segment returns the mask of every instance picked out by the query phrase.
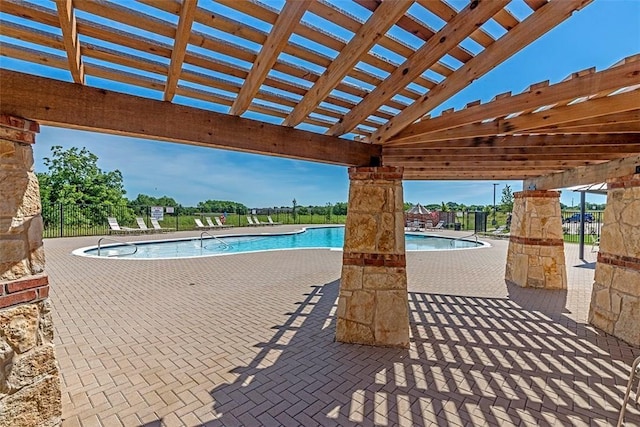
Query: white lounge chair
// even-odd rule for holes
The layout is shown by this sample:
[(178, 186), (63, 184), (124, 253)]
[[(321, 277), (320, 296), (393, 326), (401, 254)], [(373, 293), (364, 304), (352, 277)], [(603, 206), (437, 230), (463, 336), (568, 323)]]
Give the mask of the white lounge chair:
[(271, 225), (263, 222), (260, 222), (258, 218), (254, 214), (253, 219), (254, 224), (260, 226), (269, 225)]
[(431, 229), (436, 230), (442, 230), (444, 229), (444, 225), (445, 221), (441, 220)]
[(268, 216), (267, 217), (269, 224), (274, 225), (280, 225), (283, 223), (279, 222), (274, 222), (271, 217), (270, 215)]
[(205, 226), (199, 218), (194, 218), (194, 221), (197, 229), (208, 230), (212, 228), (209, 226)]
[(159, 232), (170, 232), (175, 231), (175, 228), (171, 228), (163, 227), (161, 226), (156, 218), (151, 218), (150, 221), (154, 229), (155, 230)]
[(136, 221), (141, 232), (148, 233), (152, 233), (156, 231), (153, 229), (148, 228), (143, 218), (142, 217), (138, 217), (137, 216)]
[(127, 227), (123, 227), (119, 226), (117, 219), (114, 217), (108, 217), (108, 223), (110, 228), (109, 233), (110, 234), (131, 234), (133, 233), (140, 232), (140, 230)]
[(249, 226), (258, 226), (261, 224), (256, 224), (248, 214), (246, 217), (247, 218), (247, 222)]
[(220, 218), (218, 217), (214, 217), (214, 219), (216, 223), (219, 228), (231, 228), (232, 226), (227, 224), (223, 224)]
[(209, 227), (209, 228), (213, 229), (218, 228), (222, 228), (218, 225), (213, 223), (212, 219), (209, 217), (205, 217), (205, 219)]

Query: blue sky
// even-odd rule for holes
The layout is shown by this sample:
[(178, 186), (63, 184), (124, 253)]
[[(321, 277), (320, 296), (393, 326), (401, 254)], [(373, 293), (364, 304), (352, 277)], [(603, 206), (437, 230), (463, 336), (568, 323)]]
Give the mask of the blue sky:
[[(118, 169), (122, 172), (128, 198), (134, 198), (140, 193), (155, 196), (168, 195), (187, 207), (208, 199), (233, 200), (251, 207), (288, 206), (294, 197), (300, 205), (322, 205), (347, 200), (348, 180), (346, 168), (342, 167), (206, 148), (48, 127), (43, 127), (34, 148), (37, 171), (45, 171), (41, 158), (48, 156), (52, 145), (85, 147), (99, 157), (98, 165), (104, 170)], [(533, 83), (549, 79), (552, 84), (560, 81), (573, 72), (595, 66), (598, 70), (607, 68), (625, 57), (640, 53), (640, 0), (596, 0), (588, 6), (445, 103), (438, 107), (433, 113), (452, 107), (460, 108), (470, 101), (478, 99), (488, 101), (497, 94), (508, 91), (519, 93)], [(493, 181), (432, 181), (426, 182), (404, 181), (405, 201), (425, 204), (452, 201), (467, 204), (493, 204)], [(0, 67), (70, 80), (69, 74), (1, 57)], [(522, 188), (521, 181), (494, 181), (498, 183), (496, 199), (506, 183), (516, 192)], [(580, 200), (577, 193), (564, 190), (561, 201), (566, 204)], [(604, 203), (603, 196), (587, 195), (587, 201), (594, 203)], [(109, 88), (104, 82), (93, 82), (88, 83)], [(513, 2), (513, 11), (516, 16), (518, 3)], [(162, 98), (160, 93), (153, 93), (156, 99)]]

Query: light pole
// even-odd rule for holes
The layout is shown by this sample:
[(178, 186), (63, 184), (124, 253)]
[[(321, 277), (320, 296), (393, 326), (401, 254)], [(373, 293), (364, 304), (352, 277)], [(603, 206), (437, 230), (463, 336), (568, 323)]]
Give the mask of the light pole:
[(493, 183), (493, 216), (492, 225), (495, 226), (497, 225), (496, 214), (496, 186), (500, 184), (497, 183)]

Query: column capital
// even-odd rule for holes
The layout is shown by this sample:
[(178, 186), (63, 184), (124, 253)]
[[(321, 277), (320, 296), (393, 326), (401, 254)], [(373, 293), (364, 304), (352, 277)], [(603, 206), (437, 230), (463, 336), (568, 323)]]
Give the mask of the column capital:
[(526, 190), (522, 191), (513, 193), (514, 198), (560, 198), (560, 192), (552, 190)]
[(34, 121), (17, 117), (7, 114), (0, 114), (0, 138), (7, 141), (28, 144), (35, 144), (35, 134), (40, 132), (40, 128), (38, 123)]
[(388, 166), (379, 166), (377, 167), (350, 167), (348, 170), (350, 180), (402, 180), (404, 167)]

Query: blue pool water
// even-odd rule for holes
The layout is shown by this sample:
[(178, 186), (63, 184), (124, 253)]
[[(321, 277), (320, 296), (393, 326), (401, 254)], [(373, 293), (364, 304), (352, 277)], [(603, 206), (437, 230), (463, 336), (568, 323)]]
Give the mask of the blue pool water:
[[(101, 246), (99, 256), (97, 246), (75, 250), (75, 255), (108, 257), (122, 259), (157, 259), (198, 257), (261, 251), (312, 248), (342, 249), (344, 240), (344, 227), (324, 227), (322, 228), (309, 228), (300, 232), (281, 234), (234, 235), (220, 236), (216, 239), (204, 234), (202, 240), (198, 238), (158, 241), (135, 242), (135, 245), (105, 244)], [(485, 245), (481, 242), (476, 245), (475, 240), (456, 240), (439, 236), (434, 236), (406, 234), (406, 251), (421, 251), (446, 250), (472, 248)]]

